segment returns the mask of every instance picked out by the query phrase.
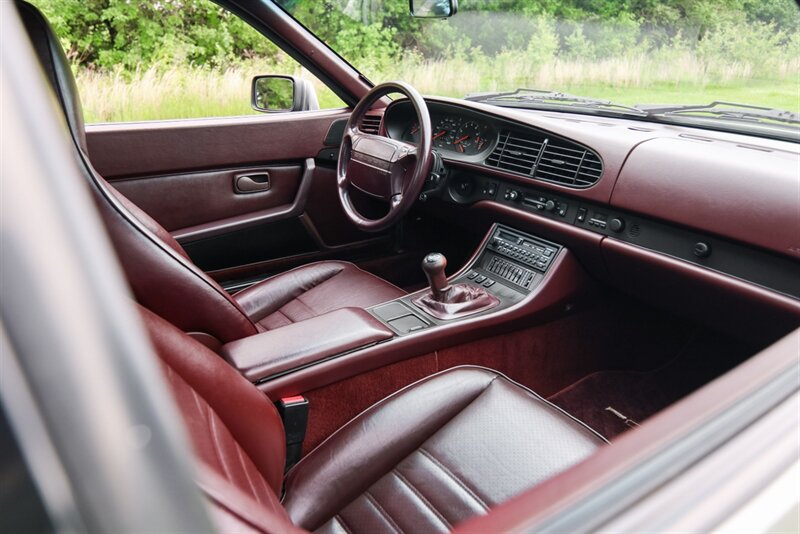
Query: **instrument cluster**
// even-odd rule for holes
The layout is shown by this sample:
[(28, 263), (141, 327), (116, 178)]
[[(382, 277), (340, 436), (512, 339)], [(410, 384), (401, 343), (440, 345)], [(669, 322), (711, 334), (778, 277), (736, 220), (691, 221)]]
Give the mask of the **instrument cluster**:
[[(468, 113), (460, 113), (452, 106), (448, 106), (447, 110), (438, 110), (433, 106), (429, 106), (432, 126), (432, 144), (434, 148), (448, 153), (449, 158), (458, 155), (475, 157), (488, 153), (495, 146), (498, 136), (497, 130), (487, 121), (479, 115)], [(419, 123), (412, 108), (402, 104), (395, 106), (387, 112), (385, 119), (386, 130), (390, 137), (418, 144), (420, 132)]]

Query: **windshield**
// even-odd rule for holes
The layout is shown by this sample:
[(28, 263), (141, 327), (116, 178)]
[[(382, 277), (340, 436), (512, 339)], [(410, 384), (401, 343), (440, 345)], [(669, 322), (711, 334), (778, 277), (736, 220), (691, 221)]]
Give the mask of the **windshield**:
[[(424, 94), (459, 97), (488, 92), (515, 93), (519, 88), (562, 93), (624, 105), (658, 104), (668, 106), (728, 102), (800, 112), (800, 10), (793, 0), (646, 0), (632, 1), (604, 0), (460, 0), (457, 14), (447, 19), (418, 19), (410, 16), (408, 0), (277, 0), (280, 5), (375, 83), (398, 79), (411, 83)], [(501, 106), (509, 97), (489, 102)], [(535, 99), (522, 99), (535, 108)], [(687, 112), (670, 116), (684, 118)]]

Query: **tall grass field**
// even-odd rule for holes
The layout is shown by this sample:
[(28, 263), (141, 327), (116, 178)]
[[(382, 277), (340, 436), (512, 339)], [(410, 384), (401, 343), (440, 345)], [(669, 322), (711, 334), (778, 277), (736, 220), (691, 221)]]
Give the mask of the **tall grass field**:
[[(432, 60), (413, 49), (391, 53), (387, 45), (359, 49), (355, 63), (372, 81), (405, 80), (425, 94), (458, 97), (481, 91), (507, 91), (522, 87), (553, 90), (611, 100), (624, 104), (709, 103), (715, 100), (761, 105), (800, 112), (800, 32), (791, 35), (764, 24), (741, 28), (734, 25), (721, 26), (699, 41), (679, 34), (657, 46), (636, 26), (630, 31), (606, 32), (601, 38), (585, 39), (583, 29), (589, 33), (590, 25), (580, 26), (570, 35), (559, 35), (551, 19), (542, 18), (526, 21), (532, 36), (526, 42), (488, 54), (480, 47), (451, 47)], [(282, 52), (272, 55), (227, 61), (224, 67), (192, 66), (184, 61), (162, 62), (150, 68), (80, 69), (76, 73), (89, 122), (109, 122), (225, 116), (250, 114), (250, 85), (252, 77), (259, 74), (290, 74), (313, 80), (323, 109), (344, 105), (333, 93)]]
[[(424, 94), (460, 97), (472, 92), (510, 90), (520, 87), (549, 89), (606, 99), (625, 104), (650, 103), (708, 103), (715, 100), (765, 105), (800, 113), (800, 57), (788, 58), (766, 75), (748, 63), (703, 60), (692, 51), (654, 54), (634, 54), (613, 58), (585, 60), (554, 57), (542, 63), (530, 62), (523, 51), (500, 54), (490, 58), (477, 54), (440, 60), (421, 61), (415, 58), (364, 70), (374, 82), (396, 79), (408, 81)], [(322, 108), (340, 107), (344, 104), (326, 87), (300, 68), (285, 62), (274, 64), (264, 60), (252, 59), (224, 69), (212, 69), (187, 66), (119, 72), (79, 70), (76, 74), (88, 122), (114, 122), (245, 115), (255, 113), (250, 107), (250, 85), (253, 76), (260, 74), (291, 74), (310, 79), (314, 82)]]

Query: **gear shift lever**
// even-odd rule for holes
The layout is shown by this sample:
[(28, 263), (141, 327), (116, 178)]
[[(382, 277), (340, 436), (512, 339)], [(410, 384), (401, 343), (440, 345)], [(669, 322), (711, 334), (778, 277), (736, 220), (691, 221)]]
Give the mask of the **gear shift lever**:
[(446, 278), (445, 269), (447, 265), (447, 261), (444, 255), (440, 253), (430, 253), (424, 259), (422, 263), (422, 268), (428, 280), (431, 290), (432, 297), (435, 301), (442, 302), (446, 300), (447, 295), (451, 288)]
[(411, 300), (414, 304), (432, 316), (441, 320), (451, 320), (477, 313), (497, 306), (500, 302), (498, 298), (490, 294), (482, 287), (466, 283), (461, 283), (450, 286), (444, 272), (448, 261), (441, 253), (431, 253), (426, 256), (422, 263), (422, 268), (428, 280), (431, 290)]

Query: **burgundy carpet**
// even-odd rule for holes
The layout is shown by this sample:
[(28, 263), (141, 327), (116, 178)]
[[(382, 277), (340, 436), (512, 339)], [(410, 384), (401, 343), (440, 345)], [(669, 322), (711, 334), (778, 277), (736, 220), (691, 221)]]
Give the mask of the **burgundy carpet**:
[[(609, 370), (592, 373), (550, 397), (549, 400), (589, 425), (610, 440), (632, 427), (620, 415), (639, 424), (652, 415), (690, 393), (729, 370), (752, 354), (753, 349), (707, 334), (695, 339), (685, 347), (675, 359), (660, 368), (650, 371)], [(612, 408), (616, 413), (606, 408)]]

